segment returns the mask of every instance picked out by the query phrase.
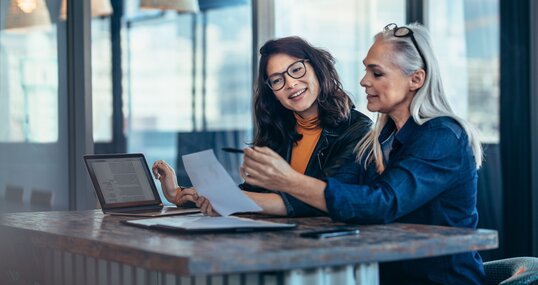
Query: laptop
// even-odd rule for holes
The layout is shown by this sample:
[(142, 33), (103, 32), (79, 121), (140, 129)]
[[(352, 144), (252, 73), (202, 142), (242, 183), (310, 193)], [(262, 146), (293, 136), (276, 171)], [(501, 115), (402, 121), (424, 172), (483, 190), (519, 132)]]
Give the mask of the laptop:
[(170, 207), (164, 206), (162, 202), (150, 171), (143, 154), (117, 154), (95, 155), (85, 155), (84, 160), (102, 209), (105, 214), (129, 216), (152, 217), (198, 213), (200, 209), (194, 208)]

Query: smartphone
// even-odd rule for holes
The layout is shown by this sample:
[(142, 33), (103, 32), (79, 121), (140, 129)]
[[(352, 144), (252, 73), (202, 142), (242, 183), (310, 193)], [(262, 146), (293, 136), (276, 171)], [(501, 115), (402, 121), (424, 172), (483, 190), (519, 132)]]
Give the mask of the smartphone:
[(349, 228), (335, 228), (333, 229), (322, 230), (316, 231), (304, 232), (300, 234), (301, 237), (310, 238), (324, 239), (327, 238), (338, 237), (352, 235), (356, 235), (360, 233), (359, 229)]

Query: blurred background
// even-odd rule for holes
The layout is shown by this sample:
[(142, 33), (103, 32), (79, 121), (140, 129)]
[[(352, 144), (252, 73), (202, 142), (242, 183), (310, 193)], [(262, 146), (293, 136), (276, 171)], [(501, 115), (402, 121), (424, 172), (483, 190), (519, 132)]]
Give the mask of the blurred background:
[[(351, 94), (357, 108), (375, 119), (365, 108), (365, 93), (358, 83), (364, 72), (362, 62), (375, 34), (389, 23), (422, 22), (430, 29), (449, 100), (458, 115), (467, 119), (479, 129), (486, 152), (485, 165), (480, 171), (479, 194), (480, 227), (500, 230), (501, 247), (497, 250), (485, 252), (485, 260), (518, 255), (538, 255), (538, 208), (536, 125), (537, 95), (530, 78), (538, 79), (531, 62), (536, 62), (536, 24), (531, 20), (536, 4), (529, 0), (516, 3), (506, 0), (190, 0), (100, 0), (82, 1), (56, 0), (0, 0), (0, 182), (1, 212), (82, 209), (94, 209), (97, 203), (81, 159), (82, 154), (138, 152), (144, 153), (150, 165), (157, 159), (164, 159), (176, 169), (180, 185), (190, 185), (182, 166), (181, 155), (211, 148), (237, 183), (241, 183), (238, 171), (242, 156), (220, 152), (221, 147), (244, 147), (253, 140), (252, 107), (253, 82), (257, 71), (258, 49), (269, 38), (297, 35), (333, 53), (345, 89)], [(522, 11), (530, 14), (524, 17), (515, 16)]]

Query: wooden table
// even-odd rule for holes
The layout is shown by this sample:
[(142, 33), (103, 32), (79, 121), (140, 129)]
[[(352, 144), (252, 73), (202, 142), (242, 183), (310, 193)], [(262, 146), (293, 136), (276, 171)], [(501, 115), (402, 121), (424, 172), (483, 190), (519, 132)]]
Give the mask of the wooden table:
[(342, 284), (378, 284), (378, 262), (401, 260), (435, 256), (475, 250), (494, 249), (498, 244), (497, 232), (493, 230), (474, 230), (434, 226), (403, 224), (352, 226), (360, 229), (360, 235), (320, 240), (301, 238), (299, 232), (340, 225), (325, 217), (309, 218), (274, 218), (269, 220), (298, 224), (297, 229), (280, 231), (240, 233), (187, 234), (141, 229), (120, 224), (121, 217), (103, 215), (99, 210), (86, 211), (9, 213), (0, 216), (0, 270), (1, 284), (115, 284)]

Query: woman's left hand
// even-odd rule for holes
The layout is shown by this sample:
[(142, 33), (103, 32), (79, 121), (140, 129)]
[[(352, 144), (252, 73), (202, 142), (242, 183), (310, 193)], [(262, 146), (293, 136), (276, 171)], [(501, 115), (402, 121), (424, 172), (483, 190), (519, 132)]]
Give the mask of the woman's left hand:
[(206, 215), (213, 216), (221, 216), (213, 208), (211, 204), (208, 199), (202, 196), (199, 196), (195, 188), (191, 187), (192, 188), (185, 188), (178, 192), (173, 202), (177, 205), (181, 205), (187, 202), (194, 202), (198, 208), (200, 208), (201, 212)]
[(244, 161), (240, 170), (242, 178), (244, 179), (246, 183), (272, 190), (285, 192), (291, 187), (295, 187), (296, 178), (301, 175), (293, 169), (291, 167), (281, 156), (268, 147), (244, 148)]

